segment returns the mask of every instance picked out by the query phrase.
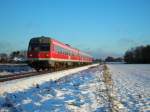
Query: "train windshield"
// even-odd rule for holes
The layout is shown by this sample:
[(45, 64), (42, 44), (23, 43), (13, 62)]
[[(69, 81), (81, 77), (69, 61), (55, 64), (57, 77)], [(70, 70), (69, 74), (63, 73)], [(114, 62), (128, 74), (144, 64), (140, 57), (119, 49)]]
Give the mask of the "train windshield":
[(39, 52), (40, 51), (49, 51), (50, 49), (50, 44), (45, 44), (39, 43), (41, 44), (37, 43), (32, 44), (34, 43), (30, 44), (29, 47), (29, 51)]

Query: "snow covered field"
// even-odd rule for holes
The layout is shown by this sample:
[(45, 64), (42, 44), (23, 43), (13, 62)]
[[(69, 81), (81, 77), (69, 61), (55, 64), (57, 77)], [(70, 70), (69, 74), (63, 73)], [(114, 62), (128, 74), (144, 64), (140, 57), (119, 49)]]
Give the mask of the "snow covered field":
[[(95, 67), (81, 67), (67, 71), (62, 71), (51, 74), (46, 74), (42, 76), (23, 79), (19, 79), (8, 83), (5, 82), (0, 84), (0, 92), (4, 94), (0, 94), (0, 112), (41, 112), (100, 112), (110, 112), (110, 104), (108, 95), (106, 91), (107, 91), (103, 76), (103, 69), (102, 65)], [(117, 100), (121, 102), (125, 108), (123, 112), (125, 111), (130, 112), (150, 112), (150, 65), (140, 65), (142, 64), (137, 65), (131, 64), (132, 65), (124, 64), (107, 64), (108, 67), (112, 75), (113, 87), (114, 91), (113, 92), (117, 98)], [(19, 89), (13, 88), (16, 83)], [(11, 89), (7, 88), (8, 85)], [(24, 81), (29, 83), (22, 82)], [(6, 91), (3, 90), (8, 90)]]
[(132, 112), (150, 111), (150, 64), (108, 64), (108, 68), (109, 68), (112, 75), (113, 83), (114, 81), (114, 88), (116, 92), (117, 97), (121, 102), (127, 110), (127, 111)]
[(28, 89), (26, 89), (22, 91), (18, 91), (10, 93), (6, 93), (0, 96), (0, 111), (2, 112), (6, 111), (21, 112), (19, 111), (28, 112), (79, 112), (89, 112), (93, 111), (96, 112), (105, 111), (103, 112), (109, 111), (109, 104), (108, 100), (107, 95), (105, 92), (105, 85), (103, 81), (103, 74), (102, 66), (97, 66), (99, 67), (93, 67), (83, 71), (68, 75), (59, 79), (55, 80), (48, 81), (44, 83), (35, 85), (32, 87)]

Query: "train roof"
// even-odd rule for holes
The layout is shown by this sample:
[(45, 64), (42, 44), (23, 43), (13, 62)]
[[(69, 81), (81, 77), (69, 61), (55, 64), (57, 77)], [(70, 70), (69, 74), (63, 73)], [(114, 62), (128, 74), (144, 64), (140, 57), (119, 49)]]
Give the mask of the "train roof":
[(71, 46), (72, 45), (66, 44), (65, 44), (55, 39), (50, 38), (54, 41), (54, 44), (56, 42), (68, 48), (77, 52), (79, 51), (80, 55), (91, 57), (92, 57), (92, 56), (85, 52)]
[(49, 37), (42, 36), (40, 37), (35, 37), (30, 40), (30, 43), (49, 43), (51, 38)]
[(63, 46), (67, 48), (76, 52), (79, 51), (80, 54), (85, 56), (92, 57), (92, 56), (85, 52), (71, 46), (71, 45), (63, 43), (57, 40), (50, 37), (40, 36), (42, 37), (35, 37), (30, 40), (30, 43), (40, 43), (38, 42), (45, 43), (49, 43), (51, 41), (55, 43), (59, 43), (58, 44)]

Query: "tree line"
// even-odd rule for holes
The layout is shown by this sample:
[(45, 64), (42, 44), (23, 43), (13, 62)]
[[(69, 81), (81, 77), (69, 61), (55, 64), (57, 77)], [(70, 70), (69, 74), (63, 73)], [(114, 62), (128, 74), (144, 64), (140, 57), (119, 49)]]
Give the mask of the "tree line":
[(23, 61), (22, 62), (26, 61), (27, 55), (26, 57), (27, 52), (24, 50), (20, 51), (13, 51), (9, 54), (5, 53), (0, 53), (0, 63), (11, 63), (18, 62), (21, 61), (19, 62)]
[(150, 63), (150, 45), (145, 45), (147, 46), (139, 46), (131, 49), (125, 52), (124, 59), (125, 62), (128, 63)]
[(106, 57), (104, 61), (107, 62), (123, 62), (123, 58), (122, 57), (118, 57), (116, 58), (111, 56), (107, 56), (109, 57)]

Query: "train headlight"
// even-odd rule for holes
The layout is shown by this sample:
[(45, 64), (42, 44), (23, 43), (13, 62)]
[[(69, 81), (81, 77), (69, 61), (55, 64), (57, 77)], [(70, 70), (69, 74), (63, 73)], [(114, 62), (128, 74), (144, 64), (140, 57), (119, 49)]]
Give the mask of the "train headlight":
[(46, 54), (46, 57), (49, 57), (49, 54)]
[(32, 54), (28, 55), (31, 57), (32, 57)]

